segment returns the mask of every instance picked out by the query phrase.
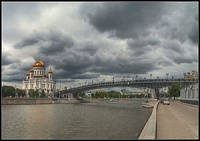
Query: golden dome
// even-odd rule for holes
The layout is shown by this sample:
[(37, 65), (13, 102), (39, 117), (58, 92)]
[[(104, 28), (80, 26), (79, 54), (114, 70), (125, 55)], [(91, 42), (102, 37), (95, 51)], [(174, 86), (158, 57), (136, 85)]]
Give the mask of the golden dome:
[(51, 66), (50, 66), (48, 70), (48, 73), (52, 73)]
[(30, 71), (29, 70), (26, 74), (26, 75), (30, 75)]
[(33, 67), (44, 67), (44, 63), (42, 62), (40, 58), (39, 57), (35, 63), (34, 63)]

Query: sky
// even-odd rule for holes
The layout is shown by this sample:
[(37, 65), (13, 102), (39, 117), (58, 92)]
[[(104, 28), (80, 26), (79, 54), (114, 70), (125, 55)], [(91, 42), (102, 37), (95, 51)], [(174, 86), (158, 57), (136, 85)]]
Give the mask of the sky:
[(121, 81), (125, 76), (125, 80), (133, 80), (137, 74), (139, 79), (150, 78), (151, 73), (153, 78), (166, 78), (166, 73), (169, 73), (169, 77), (183, 77), (183, 73), (193, 70), (198, 71), (199, 23), (198, 6), (198, 2), (48, 2), (2, 2), (2, 79), (3, 85), (16, 85), (20, 88), (26, 73), (34, 63), (39, 56), (44, 63), (47, 70), (50, 64), (53, 71), (53, 77), (57, 82), (57, 87), (72, 86), (82, 85), (94, 82), (112, 81), (113, 77), (115, 81)]

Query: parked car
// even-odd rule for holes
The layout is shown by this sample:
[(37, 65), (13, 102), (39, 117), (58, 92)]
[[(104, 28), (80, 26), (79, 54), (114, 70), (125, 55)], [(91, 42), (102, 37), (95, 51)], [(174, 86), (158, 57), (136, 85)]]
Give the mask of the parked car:
[(164, 104), (162, 105), (170, 105), (170, 103), (169, 98), (164, 98), (162, 103)]

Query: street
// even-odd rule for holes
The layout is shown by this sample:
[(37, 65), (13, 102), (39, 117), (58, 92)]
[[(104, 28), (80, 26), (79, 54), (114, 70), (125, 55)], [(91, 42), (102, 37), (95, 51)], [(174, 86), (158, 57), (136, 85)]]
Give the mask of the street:
[(157, 112), (157, 139), (198, 139), (198, 108), (190, 106), (180, 103), (177, 101), (170, 101), (170, 105), (167, 105), (159, 104)]

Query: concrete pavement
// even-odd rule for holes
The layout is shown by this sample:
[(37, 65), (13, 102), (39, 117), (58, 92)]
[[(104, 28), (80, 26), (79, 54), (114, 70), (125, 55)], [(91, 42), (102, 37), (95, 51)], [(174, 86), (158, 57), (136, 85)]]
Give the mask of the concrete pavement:
[(198, 116), (198, 108), (189, 106), (176, 101), (169, 101), (171, 102), (170, 105), (167, 105), (159, 104), (157, 114), (157, 139), (197, 139), (199, 138), (198, 131), (198, 123), (199, 125)]

